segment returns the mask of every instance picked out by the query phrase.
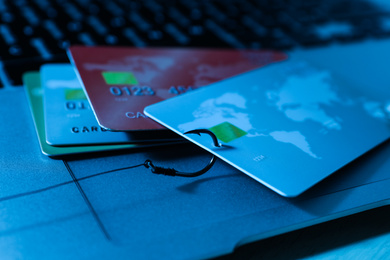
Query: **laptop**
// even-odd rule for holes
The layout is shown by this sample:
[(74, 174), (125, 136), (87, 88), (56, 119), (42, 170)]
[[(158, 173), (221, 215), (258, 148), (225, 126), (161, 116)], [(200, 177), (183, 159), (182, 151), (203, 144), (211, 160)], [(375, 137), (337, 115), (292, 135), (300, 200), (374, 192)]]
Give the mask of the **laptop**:
[(386, 114), (390, 109), (390, 92), (387, 65), (390, 58), (390, 7), (385, 1), (257, 1), (128, 1), (124, 0), (104, 1), (61, 0), (55, 1), (20, 1), (2, 1), (0, 32), (1, 49), (0, 96), (1, 141), (0, 180), (1, 225), (0, 259), (26, 258), (31, 259), (73, 258), (125, 259), (202, 259), (228, 256), (249, 243), (386, 205), (390, 195), (390, 143), (386, 142), (355, 160), (300, 196), (291, 199), (282, 197), (219, 159), (206, 174), (194, 179), (154, 175), (143, 167), (112, 171), (142, 163), (148, 158), (157, 164), (185, 171), (191, 171), (210, 159), (211, 155), (191, 143), (78, 155), (52, 159), (41, 153), (25, 91), (21, 81), (23, 73), (37, 70), (45, 63), (67, 62), (66, 49), (71, 45), (102, 45), (148, 47), (173, 47), (274, 49), (304, 58), (323, 67), (329, 67), (336, 73), (356, 84), (356, 88), (368, 89), (384, 105), (381, 111)]

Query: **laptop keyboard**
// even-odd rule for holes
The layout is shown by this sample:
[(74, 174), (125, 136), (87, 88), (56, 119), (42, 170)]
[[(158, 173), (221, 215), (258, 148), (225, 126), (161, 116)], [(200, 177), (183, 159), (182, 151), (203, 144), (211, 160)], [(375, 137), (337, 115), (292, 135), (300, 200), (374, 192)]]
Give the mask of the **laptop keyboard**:
[(390, 35), (390, 13), (366, 1), (353, 0), (349, 1), (335, 0), (316, 1), (312, 0), (214, 0), (178, 0), (174, 1), (152, 0), (135, 1), (123, 0), (0, 0), (0, 59), (9, 85), (21, 85), (21, 75), (27, 70), (38, 70), (41, 64), (52, 62), (67, 62), (66, 48), (71, 45), (100, 45), (150, 47), (177, 47), (240, 48), (288, 50), (294, 48), (325, 45), (336, 41), (343, 42), (355, 41), (371, 37), (385, 37)]

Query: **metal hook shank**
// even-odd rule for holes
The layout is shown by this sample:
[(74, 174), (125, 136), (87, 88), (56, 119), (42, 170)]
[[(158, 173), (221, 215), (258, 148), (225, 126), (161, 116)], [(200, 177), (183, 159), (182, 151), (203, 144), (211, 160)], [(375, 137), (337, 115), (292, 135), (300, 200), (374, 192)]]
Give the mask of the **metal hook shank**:
[[(147, 160), (145, 161), (144, 166), (149, 169), (154, 173), (158, 174), (162, 174), (171, 176), (192, 177), (196, 177), (201, 175), (207, 172), (214, 164), (216, 160), (216, 159), (215, 155), (212, 155), (212, 157), (209, 163), (202, 169), (198, 171), (189, 173), (187, 172), (181, 172), (176, 170), (172, 168), (167, 168), (155, 166), (152, 162), (153, 161)], [(207, 129), (198, 129), (190, 131), (183, 133), (186, 134), (196, 134), (200, 135), (202, 133), (208, 134), (213, 140), (214, 146), (218, 147), (222, 147), (219, 143), (217, 138), (213, 132)]]

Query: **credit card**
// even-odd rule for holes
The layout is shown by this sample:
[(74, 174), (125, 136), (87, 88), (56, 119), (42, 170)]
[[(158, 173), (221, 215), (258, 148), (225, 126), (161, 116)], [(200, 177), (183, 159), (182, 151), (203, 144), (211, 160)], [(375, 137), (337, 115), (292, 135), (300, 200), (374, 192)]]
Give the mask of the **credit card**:
[(73, 46), (67, 51), (72, 63), (76, 67), (83, 86), (100, 126), (111, 130), (126, 131), (160, 130), (165, 128), (148, 118), (143, 112), (146, 106), (178, 95), (231, 76), (263, 66), (269, 63), (282, 60), (286, 58), (285, 54), (271, 51), (258, 51), (228, 50), (156, 48), (141, 49), (125, 47), (95, 47)]
[[(352, 84), (335, 76), (331, 69), (318, 68), (312, 64), (296, 59), (289, 59), (219, 82), (193, 92), (146, 107), (145, 113), (158, 122), (180, 134), (282, 195), (289, 197), (297, 196), (320, 181), (390, 137), (390, 128), (385, 114), (374, 113), (366, 107), (370, 104), (380, 104), (375, 100), (369, 100), (370, 93), (357, 93)], [(223, 147), (214, 147), (208, 135), (183, 134), (184, 132), (197, 129), (207, 129), (213, 132), (221, 143)], [(382, 104), (383, 110), (387, 104)]]
[(136, 145), (132, 144), (116, 145), (108, 145), (80, 146), (58, 147), (52, 146), (46, 143), (45, 124), (44, 120), (43, 97), (43, 90), (41, 86), (41, 77), (39, 72), (28, 72), (23, 75), (23, 82), (26, 92), (35, 126), (38, 138), (42, 153), (49, 156), (54, 157), (74, 154), (105, 151), (124, 149), (132, 149), (136, 148), (154, 146), (158, 144), (148, 145)]
[(44, 91), (44, 106), (45, 122), (46, 140), (48, 144), (55, 146), (64, 146), (110, 144), (139, 143), (157, 141), (165, 141), (165, 139), (155, 135), (146, 135), (142, 133), (115, 132), (112, 132), (99, 126), (75, 72), (72, 65), (68, 64), (46, 64), (41, 67), (41, 71), (42, 84)]

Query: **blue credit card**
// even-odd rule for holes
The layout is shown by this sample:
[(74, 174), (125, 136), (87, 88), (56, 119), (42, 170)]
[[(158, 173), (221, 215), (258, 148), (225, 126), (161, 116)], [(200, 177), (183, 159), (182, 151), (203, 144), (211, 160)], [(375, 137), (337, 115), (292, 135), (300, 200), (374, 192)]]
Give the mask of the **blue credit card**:
[[(390, 137), (390, 130), (385, 111), (386, 105), (369, 97), (369, 93), (358, 93), (350, 83), (334, 76), (331, 70), (317, 67), (304, 61), (290, 59), (213, 84), (207, 87), (147, 107), (144, 112), (153, 119), (199, 145), (283, 196), (292, 197), (297, 196), (318, 182)], [(221, 142), (222, 147), (214, 147), (208, 136), (186, 135), (182, 133), (196, 129), (207, 129), (213, 132)], [(377, 104), (374, 109), (371, 104)]]
[(112, 144), (118, 144), (150, 141), (139, 139), (141, 140), (134, 139), (130, 133), (118, 132), (112, 132), (99, 126), (75, 72), (73, 68), (70, 64), (47, 64), (42, 66), (40, 71), (44, 93), (44, 106), (45, 124), (46, 140), (49, 145), (56, 146), (70, 146)]

